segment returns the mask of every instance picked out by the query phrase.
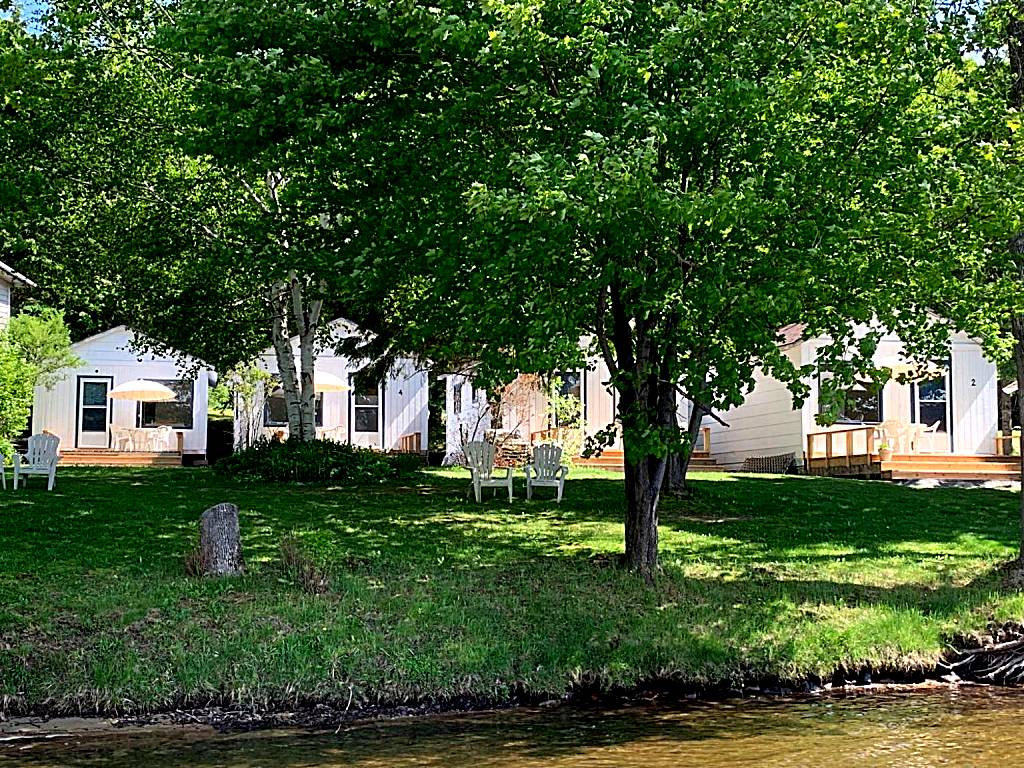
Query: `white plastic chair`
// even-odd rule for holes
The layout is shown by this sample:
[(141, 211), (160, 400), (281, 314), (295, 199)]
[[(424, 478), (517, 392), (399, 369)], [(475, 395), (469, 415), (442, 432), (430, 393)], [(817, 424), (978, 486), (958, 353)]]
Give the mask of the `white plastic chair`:
[(173, 428), (165, 425), (150, 430), (149, 441), (149, 446), (152, 451), (172, 451), (171, 443), (174, 432)]
[[(937, 421), (928, 426), (920, 428), (917, 435), (919, 442), (918, 452), (936, 453), (935, 442), (941, 421)], [(927, 441), (927, 451), (924, 447), (925, 441)]]
[(60, 458), (58, 450), (60, 440), (56, 435), (39, 434), (30, 436), (28, 442), (28, 449), (26, 454), (14, 454), (14, 490), (18, 488), (20, 478), (23, 485), (28, 475), (46, 475), (48, 479), (47, 491), (52, 490), (54, 486), (56, 469)]
[(467, 466), (472, 473), (471, 490), (477, 502), (482, 502), (482, 489), (486, 487), (494, 488), (495, 497), (498, 488), (507, 487), (510, 504), (513, 499), (513, 467), (506, 468), (506, 477), (494, 477), (495, 445), (480, 441), (474, 441), (465, 445), (464, 450)]
[(563, 450), (560, 446), (548, 444), (539, 445), (534, 449), (532, 464), (527, 464), (524, 468), (526, 476), (527, 494), (527, 501), (532, 498), (533, 487), (552, 487), (557, 489), (557, 502), (560, 503), (563, 495), (565, 479), (570, 468), (561, 464)]
[(125, 427), (110, 425), (113, 450), (118, 450), (133, 451), (134, 447), (132, 429)]

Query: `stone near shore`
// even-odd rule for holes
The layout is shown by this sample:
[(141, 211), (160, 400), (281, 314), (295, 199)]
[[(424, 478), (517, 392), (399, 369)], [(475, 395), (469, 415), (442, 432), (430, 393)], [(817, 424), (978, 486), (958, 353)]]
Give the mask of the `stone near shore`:
[(200, 562), (203, 575), (212, 576), (221, 576), (240, 575), (244, 571), (240, 535), (239, 512), (236, 504), (222, 503), (209, 508), (202, 513), (200, 525)]

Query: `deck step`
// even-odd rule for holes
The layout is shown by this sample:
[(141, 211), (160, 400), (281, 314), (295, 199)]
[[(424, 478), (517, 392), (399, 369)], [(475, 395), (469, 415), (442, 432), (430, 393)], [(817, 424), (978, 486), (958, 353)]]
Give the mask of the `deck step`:
[(177, 452), (123, 452), (100, 449), (81, 448), (61, 451), (61, 466), (181, 466), (182, 458)]
[[(607, 449), (600, 456), (577, 459), (575, 463), (579, 466), (602, 469), (612, 472), (624, 473), (624, 455), (622, 450)], [(705, 472), (724, 471), (724, 468), (719, 465), (715, 459), (710, 457), (706, 452), (695, 452), (690, 461), (689, 471)]]

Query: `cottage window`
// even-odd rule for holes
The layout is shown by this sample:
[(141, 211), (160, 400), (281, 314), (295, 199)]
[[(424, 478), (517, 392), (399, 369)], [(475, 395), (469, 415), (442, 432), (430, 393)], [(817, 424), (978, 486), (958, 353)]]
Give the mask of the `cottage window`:
[(376, 433), (380, 431), (380, 420), (381, 396), (379, 383), (368, 378), (357, 374), (353, 378), (353, 400), (354, 404), (353, 421), (353, 430), (358, 433)]
[(158, 402), (143, 402), (139, 404), (138, 419), (139, 426), (147, 428), (166, 426), (189, 430), (193, 428), (194, 379), (175, 379), (173, 380), (155, 380), (175, 392), (176, 396), (174, 400)]
[(460, 380), (453, 385), (453, 409), (456, 414), (461, 414), (463, 409), (463, 384)]
[[(287, 405), (282, 388), (278, 385), (271, 391), (266, 400), (264, 411), (264, 426), (271, 427), (288, 427)], [(315, 427), (323, 427), (323, 394), (318, 392), (315, 396)]]

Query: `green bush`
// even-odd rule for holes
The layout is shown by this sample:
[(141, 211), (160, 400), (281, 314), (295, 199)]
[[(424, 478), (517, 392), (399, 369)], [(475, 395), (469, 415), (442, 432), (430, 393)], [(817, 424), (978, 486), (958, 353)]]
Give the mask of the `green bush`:
[(294, 439), (281, 442), (262, 439), (250, 447), (222, 459), (214, 464), (215, 471), (227, 477), (248, 478), (269, 482), (325, 483), (377, 483), (411, 474), (421, 467), (420, 456), (412, 454), (390, 454), (328, 440), (305, 441)]

